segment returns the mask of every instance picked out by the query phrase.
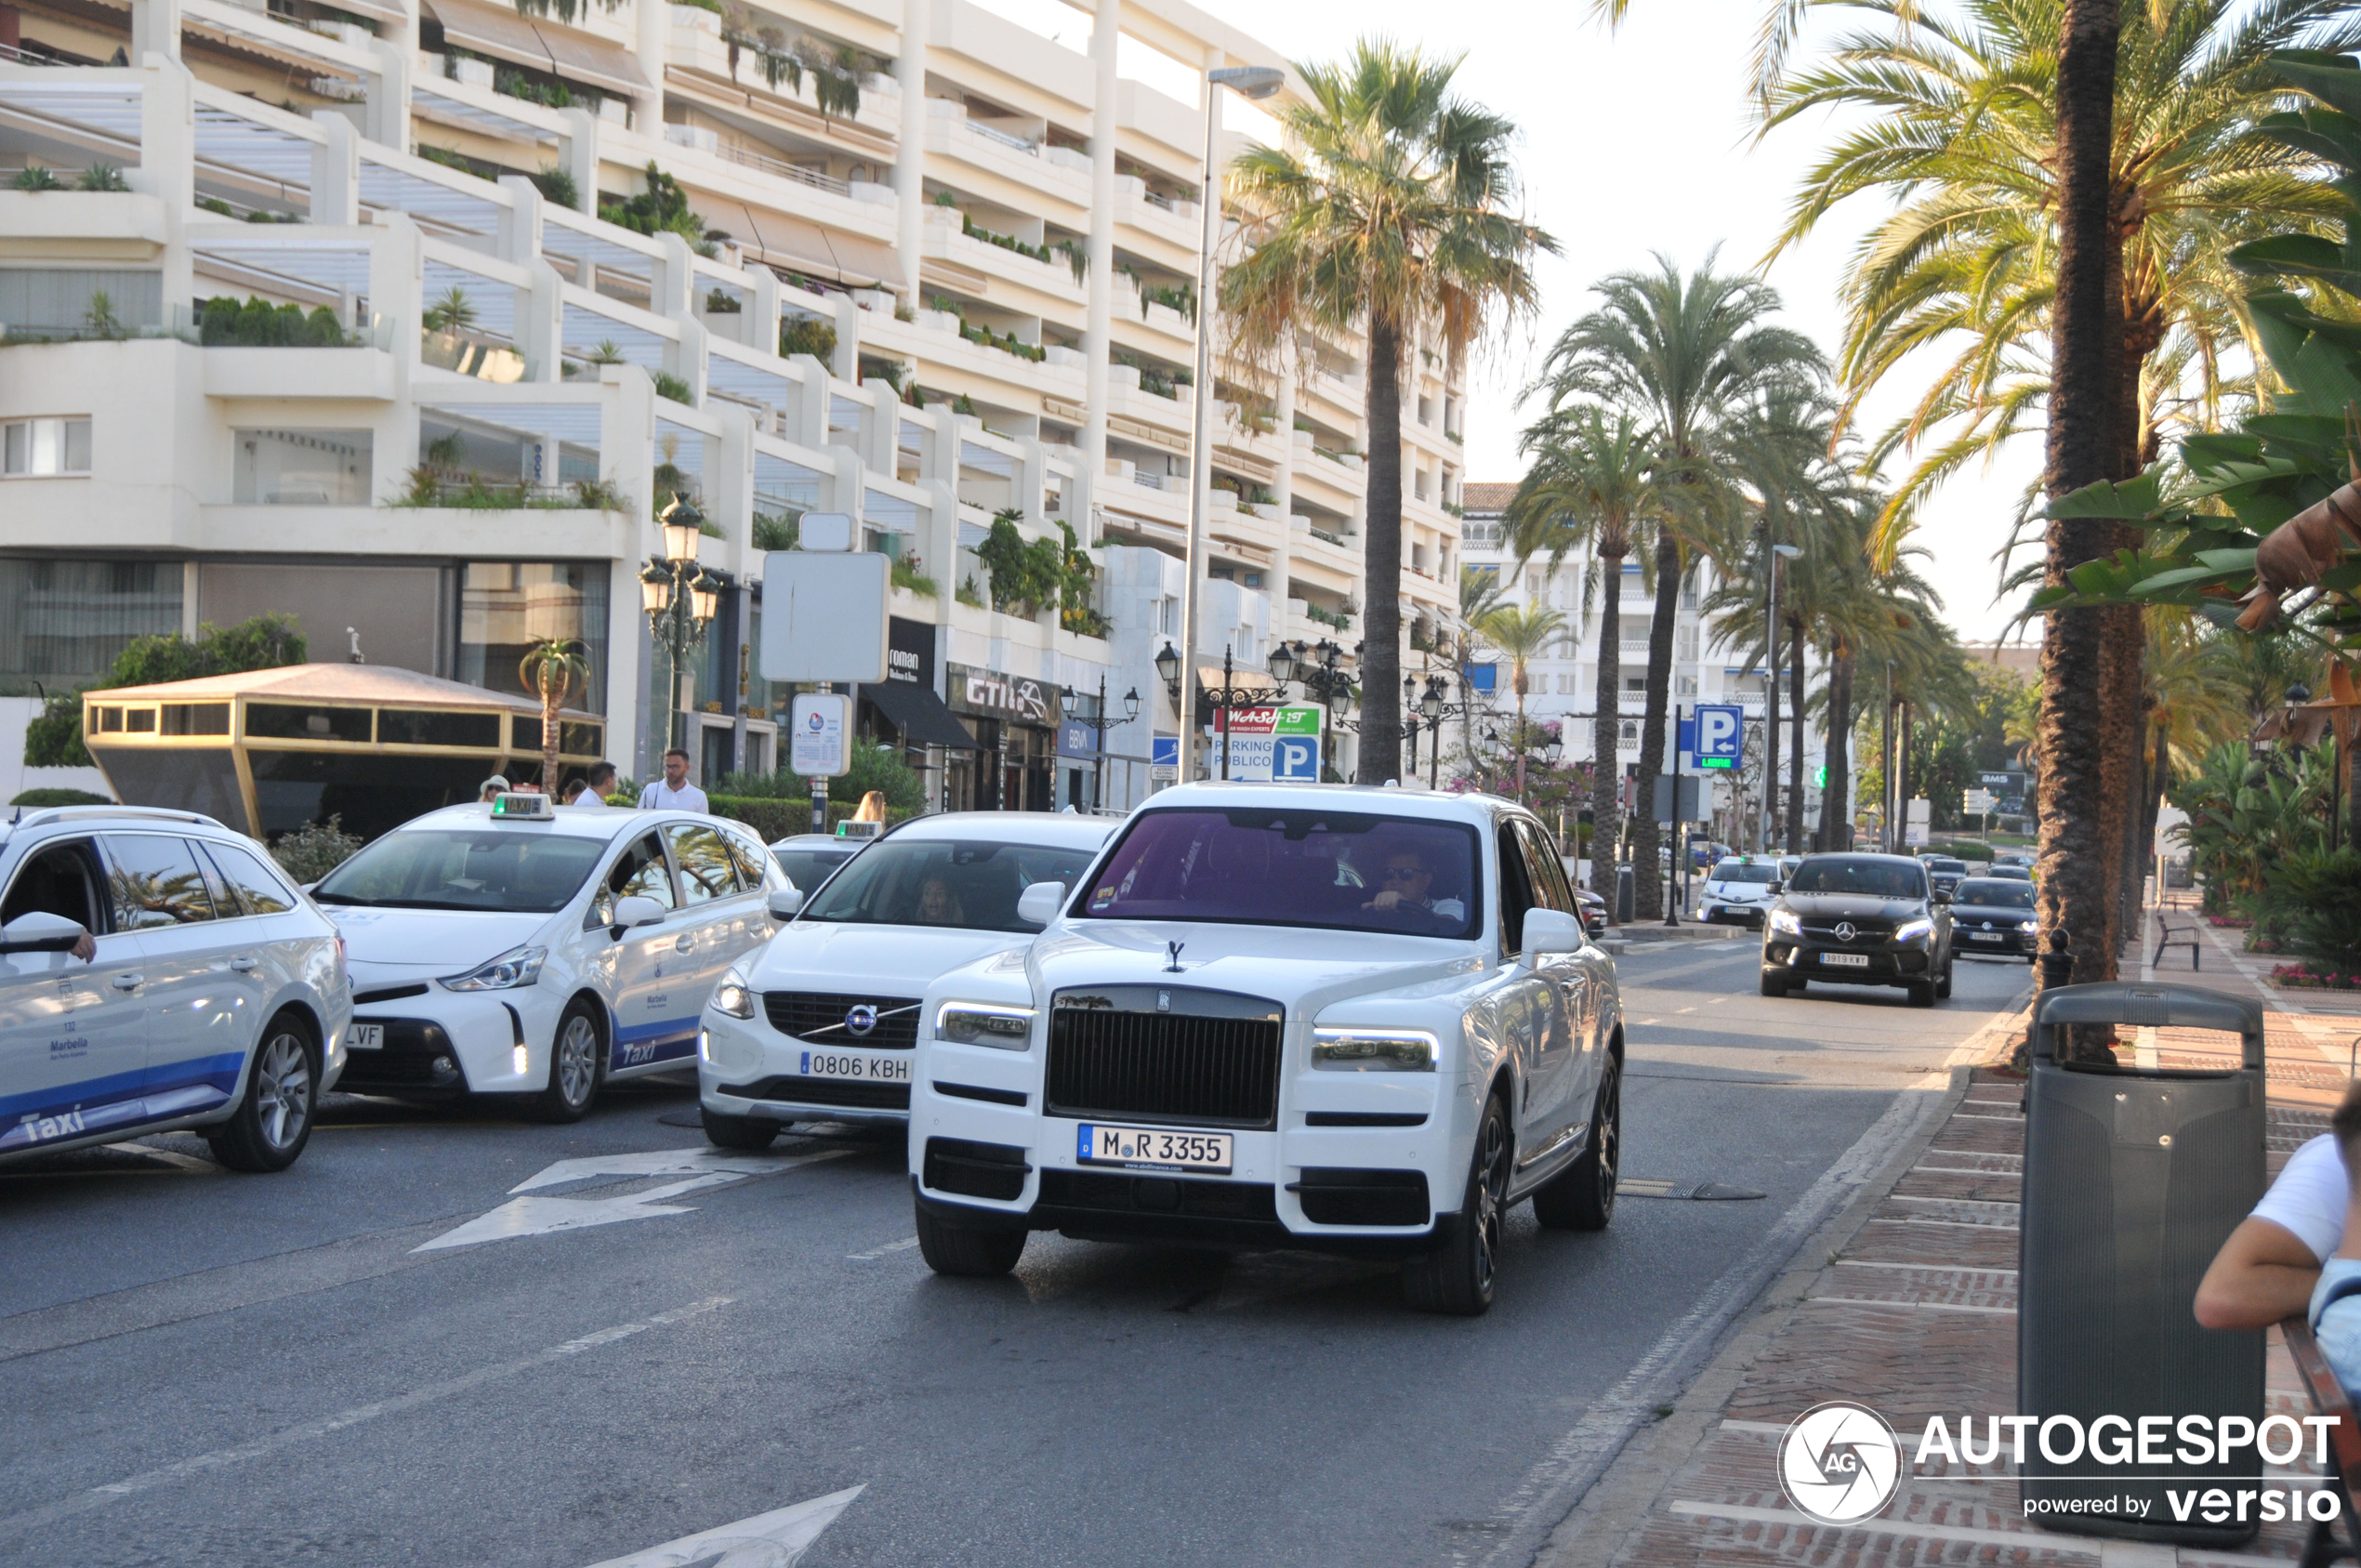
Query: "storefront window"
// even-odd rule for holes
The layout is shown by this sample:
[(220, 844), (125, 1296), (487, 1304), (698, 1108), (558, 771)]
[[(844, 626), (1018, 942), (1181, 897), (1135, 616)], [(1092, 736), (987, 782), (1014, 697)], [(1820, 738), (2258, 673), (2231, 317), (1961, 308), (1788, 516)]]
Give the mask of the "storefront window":
[(0, 688), (22, 693), (35, 679), (51, 690), (71, 687), (107, 672), (122, 649), (137, 638), (178, 633), (181, 625), (182, 567), (178, 561), (0, 559)]
[(533, 644), (547, 637), (577, 641), (590, 668), (587, 688), (568, 696), (566, 706), (595, 712), (605, 712), (608, 653), (609, 566), (602, 562), (469, 562), (462, 569), (456, 679), (488, 690), (539, 699), (520, 679), (519, 663)]

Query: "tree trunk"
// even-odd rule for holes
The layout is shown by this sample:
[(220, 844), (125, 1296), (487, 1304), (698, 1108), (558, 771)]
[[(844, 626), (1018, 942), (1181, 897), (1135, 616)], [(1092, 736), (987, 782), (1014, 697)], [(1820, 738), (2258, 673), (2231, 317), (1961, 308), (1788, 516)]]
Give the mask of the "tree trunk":
[(1789, 696), (1792, 708), (1789, 767), (1789, 788), (1785, 839), (1787, 853), (1801, 854), (1804, 791), (1803, 732), (1806, 684), (1804, 666), (1805, 635), (1801, 618), (1790, 615), (1787, 621), (1789, 636)]
[(1826, 723), (1827, 765), (1819, 826), (1814, 848), (1824, 852), (1851, 849), (1849, 800), (1852, 786), (1850, 762), (1853, 692), (1856, 657), (1848, 643), (1840, 641), (1831, 655)]
[(1776, 649), (1776, 628), (1766, 628), (1764, 665), (1765, 684), (1764, 694), (1762, 797), (1756, 816), (1756, 853), (1768, 854), (1774, 851), (1776, 827), (1779, 821), (1778, 794), (1781, 752), (1780, 723), (1781, 692), (1771, 673)]
[[(2109, 178), (2118, 18), (2118, 0), (2067, 0), (2059, 63), (2058, 255), (2044, 487), (2053, 498), (2110, 476), (2116, 441), (2116, 347), (2121, 313), (2110, 292), (2109, 249), (2116, 247)], [(2063, 609), (2046, 615), (2041, 652), (2039, 914), (2045, 950), (2061, 935), (2071, 942), (2073, 982), (2110, 979), (2116, 973), (2108, 912), (2116, 894), (2112, 846), (2120, 841), (2105, 815), (2106, 705), (2102, 682), (2108, 627), (2104, 611)], [(2077, 520), (2049, 522), (2045, 584), (2063, 586), (2066, 572), (2109, 550), (2114, 524)]]
[(1619, 665), (1620, 613), (1623, 551), (1610, 556), (1603, 551), (1600, 558), (1603, 591), (1593, 738), (1594, 773), (1592, 795), (1593, 827), (1591, 862), (1591, 889), (1606, 900), (1610, 923), (1618, 917), (1613, 850), (1619, 838), (1619, 785), (1620, 692), (1622, 679)]
[(1364, 535), (1365, 556), (1364, 632), (1359, 681), (1362, 712), (1356, 783), (1376, 785), (1396, 776), (1402, 747), (1400, 711), (1401, 572), (1403, 567), (1400, 373), (1402, 343), (1399, 324), (1379, 314), (1370, 322), (1367, 405), (1368, 441)]
[(554, 801), (558, 796), (558, 784), (560, 737), (560, 708), (562, 693), (554, 701), (550, 700), (546, 690), (543, 720), (543, 756), (542, 786), (544, 793)]
[(1668, 713), (1672, 644), (1681, 587), (1682, 565), (1679, 545), (1660, 530), (1655, 547), (1656, 590), (1650, 628), (1648, 665), (1631, 836), (1635, 879), (1634, 919), (1659, 918), (1664, 914), (1658, 862), (1659, 835), (1655, 800), (1655, 779), (1662, 766)]

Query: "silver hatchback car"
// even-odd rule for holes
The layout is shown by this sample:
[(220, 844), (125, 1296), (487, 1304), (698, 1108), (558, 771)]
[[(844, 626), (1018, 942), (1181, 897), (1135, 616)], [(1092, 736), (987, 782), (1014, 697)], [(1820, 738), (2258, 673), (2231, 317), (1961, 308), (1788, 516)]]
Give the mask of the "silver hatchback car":
[(114, 806), (81, 806), (22, 812), (0, 828), (0, 1164), (41, 1153), (184, 1128), (201, 1132), (222, 1163), (237, 1170), (278, 1171), (293, 1164), (306, 1145), (319, 1100), (342, 1072), (352, 996), (337, 931), (253, 840), (204, 814)]

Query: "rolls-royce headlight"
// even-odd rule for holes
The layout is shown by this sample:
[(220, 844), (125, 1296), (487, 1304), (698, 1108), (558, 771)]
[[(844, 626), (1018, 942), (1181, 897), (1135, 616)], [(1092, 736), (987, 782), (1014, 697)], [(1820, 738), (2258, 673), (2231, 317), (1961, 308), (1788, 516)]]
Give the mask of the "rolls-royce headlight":
[(1434, 1034), (1421, 1031), (1334, 1027), (1315, 1028), (1311, 1057), (1315, 1069), (1336, 1071), (1379, 1071), (1434, 1072), (1440, 1046)]
[(1799, 917), (1792, 912), (1786, 910), (1774, 910), (1769, 916), (1769, 927), (1774, 932), (1793, 936), (1801, 936), (1801, 929)]
[(1020, 1051), (1027, 1049), (1035, 1009), (1029, 1008), (968, 1002), (946, 1002), (939, 1008), (935, 1026), (935, 1039)]
[(1898, 944), (1906, 944), (1930, 938), (1933, 929), (1932, 918), (1920, 917), (1905, 922), (1896, 928), (1893, 934), (1893, 941)]
[(755, 1016), (754, 995), (745, 986), (744, 974), (734, 966), (724, 976), (716, 987), (711, 1004), (718, 1012), (733, 1019), (749, 1020)]

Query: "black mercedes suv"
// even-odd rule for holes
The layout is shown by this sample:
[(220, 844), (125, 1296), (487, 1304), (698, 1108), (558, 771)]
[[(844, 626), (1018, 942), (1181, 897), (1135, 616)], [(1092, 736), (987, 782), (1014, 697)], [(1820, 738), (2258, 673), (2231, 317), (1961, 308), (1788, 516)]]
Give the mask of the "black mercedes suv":
[(1768, 997), (1803, 989), (1809, 981), (1905, 988), (1913, 1006), (1930, 1006), (1951, 992), (1953, 957), (1950, 893), (1937, 890), (1924, 863), (1905, 856), (1847, 852), (1807, 855), (1786, 881), (1773, 885), (1774, 900), (1765, 919), (1760, 989)]

